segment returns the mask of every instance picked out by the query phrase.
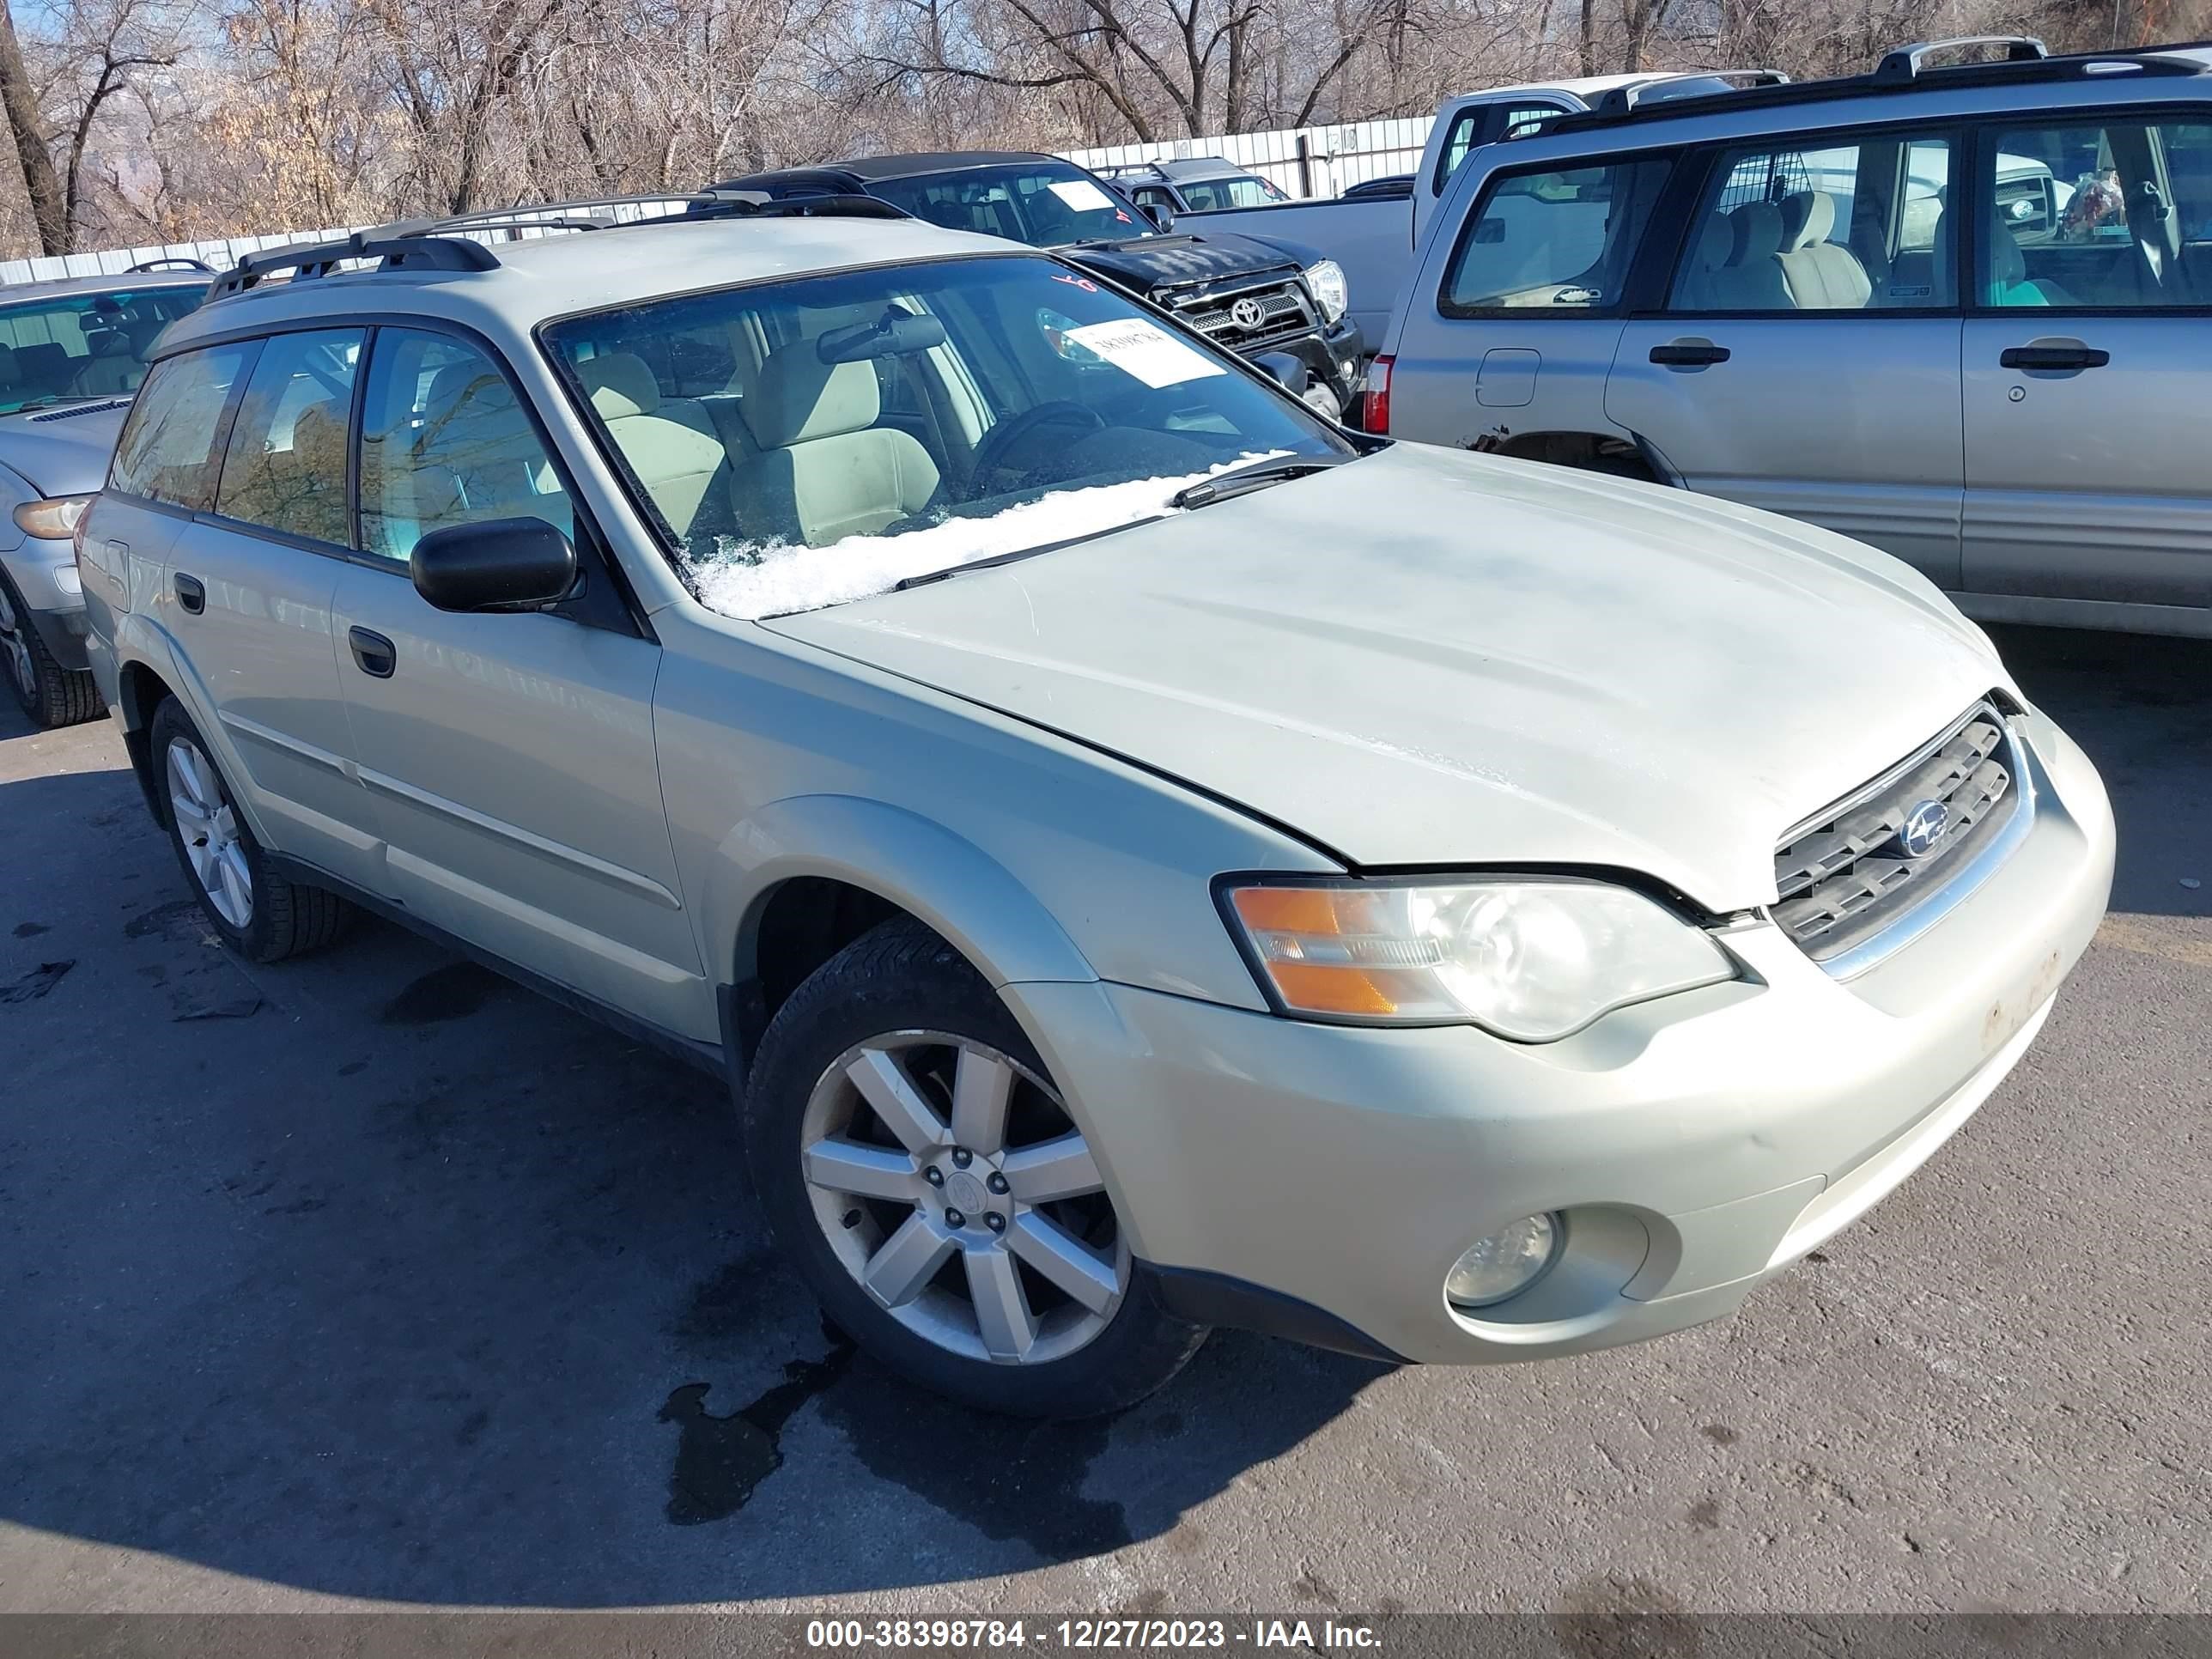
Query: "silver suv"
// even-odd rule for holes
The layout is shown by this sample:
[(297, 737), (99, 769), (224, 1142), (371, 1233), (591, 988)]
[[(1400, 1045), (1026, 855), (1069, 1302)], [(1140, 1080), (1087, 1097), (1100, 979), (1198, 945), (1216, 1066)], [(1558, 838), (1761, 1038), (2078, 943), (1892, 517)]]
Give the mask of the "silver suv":
[(2090, 763), (2017, 689), (1980, 633), (1908, 568), (1829, 532), (1674, 491), (1345, 434), (1198, 332), (1039, 251), (909, 220), (868, 199), (814, 199), (489, 248), (448, 228), (257, 256), (166, 338), (81, 539), (94, 664), (146, 792), (216, 931), (258, 962), (330, 942), (357, 905), (503, 963), (520, 980), (727, 1077), (742, 1106), (750, 1171), (781, 1247), (839, 1324), (910, 1376), (987, 1407), (1050, 1414), (1113, 1409), (1171, 1375), (1210, 1324), (1244, 1325), (1393, 1359), (1528, 1360), (1652, 1336), (1719, 1316), (1896, 1187), (1974, 1111), (2023, 1053), (2100, 921), (2113, 866), (2113, 822)]
[(1941, 43), (1895, 52), (1868, 76), (1644, 105), (1629, 95), (1477, 153), (1442, 203), (1370, 378), (1369, 420), (1402, 437), (1650, 478), (1784, 513), (1870, 542), (1909, 562), (1978, 618), (2212, 635), (2212, 483), (2193, 410), (2212, 371), (2212, 46), (2055, 58), (2026, 40), (2004, 41), (2005, 62), (1940, 65)]
[(72, 278), (13, 286), (0, 292), (0, 667), (23, 709), (40, 726), (55, 726), (91, 719), (103, 710), (86, 662), (84, 610), (72, 545), (73, 532), (104, 475), (130, 400), (146, 372), (148, 356), (164, 325), (197, 307), (212, 271), (194, 260), (155, 261), (119, 276)]

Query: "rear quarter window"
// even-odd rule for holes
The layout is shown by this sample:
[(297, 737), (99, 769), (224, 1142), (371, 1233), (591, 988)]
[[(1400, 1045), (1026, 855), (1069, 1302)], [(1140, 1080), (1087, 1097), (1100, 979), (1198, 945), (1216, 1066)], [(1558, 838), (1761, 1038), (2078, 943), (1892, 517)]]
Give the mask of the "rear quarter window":
[(1446, 317), (1614, 314), (1623, 307), (1630, 263), (1671, 166), (1662, 159), (1638, 158), (1522, 170), (1489, 180), (1459, 235), (1437, 300)]

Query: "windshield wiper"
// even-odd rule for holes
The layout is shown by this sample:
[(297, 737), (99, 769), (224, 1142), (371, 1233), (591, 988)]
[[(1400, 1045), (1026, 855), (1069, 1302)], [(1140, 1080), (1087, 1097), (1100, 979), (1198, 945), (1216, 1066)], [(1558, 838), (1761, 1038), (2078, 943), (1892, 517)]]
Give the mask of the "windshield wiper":
[(1261, 462), (1185, 487), (1169, 501), (1170, 507), (1188, 509), (1208, 505), (1267, 487), (1272, 484), (1342, 465), (1358, 458), (1352, 456), (1307, 457), (1285, 457)]

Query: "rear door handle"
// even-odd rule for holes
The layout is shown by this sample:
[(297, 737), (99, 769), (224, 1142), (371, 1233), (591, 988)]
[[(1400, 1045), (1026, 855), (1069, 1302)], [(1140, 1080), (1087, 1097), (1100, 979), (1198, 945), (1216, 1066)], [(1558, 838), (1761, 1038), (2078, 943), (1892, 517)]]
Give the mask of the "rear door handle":
[(205, 608), (205, 591), (204, 584), (196, 577), (180, 572), (173, 574), (173, 588), (179, 604), (186, 612), (195, 615), (202, 614)]
[(396, 648), (388, 638), (372, 630), (356, 626), (349, 628), (348, 641), (354, 659), (363, 672), (378, 678), (392, 678), (396, 668)]
[(1727, 362), (1732, 355), (1728, 349), (1708, 341), (1693, 339), (1677, 341), (1651, 347), (1648, 359), (1656, 365), (1674, 368), (1697, 368)]
[(2078, 343), (2059, 344), (2037, 344), (2008, 348), (2002, 352), (1999, 361), (2002, 367), (2023, 370), (2075, 371), (2106, 366), (2110, 361), (2109, 352)]

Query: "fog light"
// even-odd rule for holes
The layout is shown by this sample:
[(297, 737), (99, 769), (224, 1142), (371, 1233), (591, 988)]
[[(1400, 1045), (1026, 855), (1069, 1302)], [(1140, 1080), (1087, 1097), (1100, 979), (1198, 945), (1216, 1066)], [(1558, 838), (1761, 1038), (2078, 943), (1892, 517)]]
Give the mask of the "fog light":
[(1449, 1301), (1460, 1309), (1479, 1309), (1503, 1301), (1529, 1286), (1551, 1266), (1564, 1239), (1564, 1227), (1555, 1215), (1541, 1214), (1522, 1218), (1498, 1233), (1477, 1241), (1458, 1259), (1448, 1274), (1443, 1286)]

